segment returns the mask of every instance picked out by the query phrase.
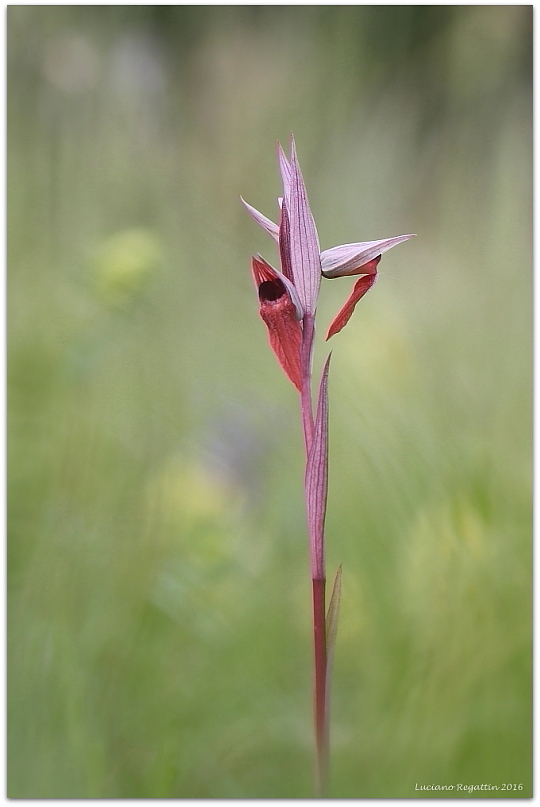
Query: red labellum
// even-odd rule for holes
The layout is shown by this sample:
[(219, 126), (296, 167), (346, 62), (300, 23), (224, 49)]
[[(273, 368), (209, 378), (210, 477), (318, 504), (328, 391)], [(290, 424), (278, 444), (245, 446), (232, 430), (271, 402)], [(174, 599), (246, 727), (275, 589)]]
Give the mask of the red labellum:
[(253, 257), (252, 262), (252, 269), (260, 302), (260, 314), (267, 327), (270, 344), (282, 367), (286, 374), (300, 392), (302, 385), (301, 360), (302, 330), (298, 317), (298, 311), (284, 283), (274, 269), (260, 258)]

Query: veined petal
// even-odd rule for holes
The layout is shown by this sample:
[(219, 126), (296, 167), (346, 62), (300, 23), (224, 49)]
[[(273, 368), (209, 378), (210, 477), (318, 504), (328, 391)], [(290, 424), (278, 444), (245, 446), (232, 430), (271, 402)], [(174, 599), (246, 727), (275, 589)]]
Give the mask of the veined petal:
[(305, 311), (311, 314), (315, 312), (321, 276), (321, 268), (320, 253), (318, 237), (313, 217), (309, 205), (305, 185), (298, 162), (295, 149), (294, 140), (292, 140), (290, 193), (284, 197), (289, 218), (290, 232), (290, 257), (294, 282), (298, 292)]
[(260, 302), (260, 314), (267, 327), (270, 344), (284, 371), (300, 392), (302, 384), (301, 362), (302, 328), (299, 320), (303, 314), (299, 303), (295, 288), (286, 277), (272, 267), (259, 256), (252, 258), (252, 270)]
[(340, 245), (324, 251), (321, 254), (322, 274), (327, 278), (331, 278), (366, 273), (362, 267), (376, 257), (381, 255), (395, 246), (413, 237), (414, 233), (375, 241)]
[(267, 233), (273, 237), (275, 241), (278, 241), (279, 235), (279, 229), (278, 225), (274, 223), (244, 200), (241, 196), (240, 199), (250, 214), (259, 225), (263, 227)]
[(284, 275), (292, 281), (294, 280), (291, 261), (290, 238), (290, 223), (286, 201), (283, 197), (281, 201), (281, 205), (279, 231), (279, 243), (280, 259), (281, 265)]
[(352, 292), (349, 298), (332, 323), (329, 329), (326, 339), (327, 340), (340, 331), (346, 325), (350, 318), (358, 301), (362, 298), (373, 285), (376, 279), (376, 270), (375, 273), (365, 275), (358, 280), (355, 284)]
[(327, 383), (331, 354), (329, 354), (324, 367), (320, 384), (313, 439), (306, 467), (305, 483), (306, 506), (308, 518), (311, 552), (312, 574), (313, 579), (324, 579), (324, 526), (326, 509), (328, 482), (328, 406)]
[(289, 161), (282, 148), (280, 143), (278, 143), (278, 155), (280, 171), (282, 179), (284, 191), (284, 195), (287, 197), (290, 191), (291, 175), (291, 167)]

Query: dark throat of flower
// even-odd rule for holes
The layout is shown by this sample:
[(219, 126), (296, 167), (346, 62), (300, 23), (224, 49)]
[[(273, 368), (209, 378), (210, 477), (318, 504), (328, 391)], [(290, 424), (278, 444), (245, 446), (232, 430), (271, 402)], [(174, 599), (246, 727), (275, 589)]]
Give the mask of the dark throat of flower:
[(285, 292), (285, 288), (283, 282), (278, 278), (274, 278), (276, 279), (263, 281), (258, 288), (258, 294), (260, 302), (273, 302), (279, 299)]

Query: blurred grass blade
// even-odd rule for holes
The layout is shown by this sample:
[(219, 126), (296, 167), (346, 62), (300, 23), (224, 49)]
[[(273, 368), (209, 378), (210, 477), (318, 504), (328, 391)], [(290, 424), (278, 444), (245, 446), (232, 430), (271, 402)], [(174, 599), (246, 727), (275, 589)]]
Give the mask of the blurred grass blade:
[(326, 683), (328, 696), (330, 689), (330, 684), (331, 670), (333, 659), (335, 643), (336, 639), (340, 605), (341, 595), (342, 565), (340, 564), (337, 570), (335, 577), (331, 596), (328, 608), (326, 622), (327, 658), (327, 674)]

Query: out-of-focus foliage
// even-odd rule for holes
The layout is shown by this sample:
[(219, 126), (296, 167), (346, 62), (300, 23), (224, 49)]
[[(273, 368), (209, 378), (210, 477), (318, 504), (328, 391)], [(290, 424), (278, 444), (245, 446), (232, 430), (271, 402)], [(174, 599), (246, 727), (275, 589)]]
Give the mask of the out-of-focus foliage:
[[(524, 785), (521, 791), (475, 791), (478, 796), (531, 796), (530, 554), (531, 520), (531, 6), (12, 6), (8, 8), (9, 444), (9, 794), (13, 797), (310, 797), (312, 764), (309, 584), (302, 492), (302, 447), (296, 394), (268, 350), (249, 274), (249, 256), (258, 250), (275, 262), (275, 246), (244, 213), (238, 195), (274, 216), (279, 188), (274, 144), (294, 131), (322, 246), (416, 231), (418, 237), (383, 258), (380, 279), (332, 346), (330, 484), (327, 530), (329, 574), (343, 562), (343, 596), (333, 675), (332, 797), (408, 797), (432, 795), (417, 786), (462, 785)], [(320, 335), (349, 293), (351, 280), (323, 281), (319, 312)], [(317, 376), (324, 356), (321, 343), (314, 358)]]

